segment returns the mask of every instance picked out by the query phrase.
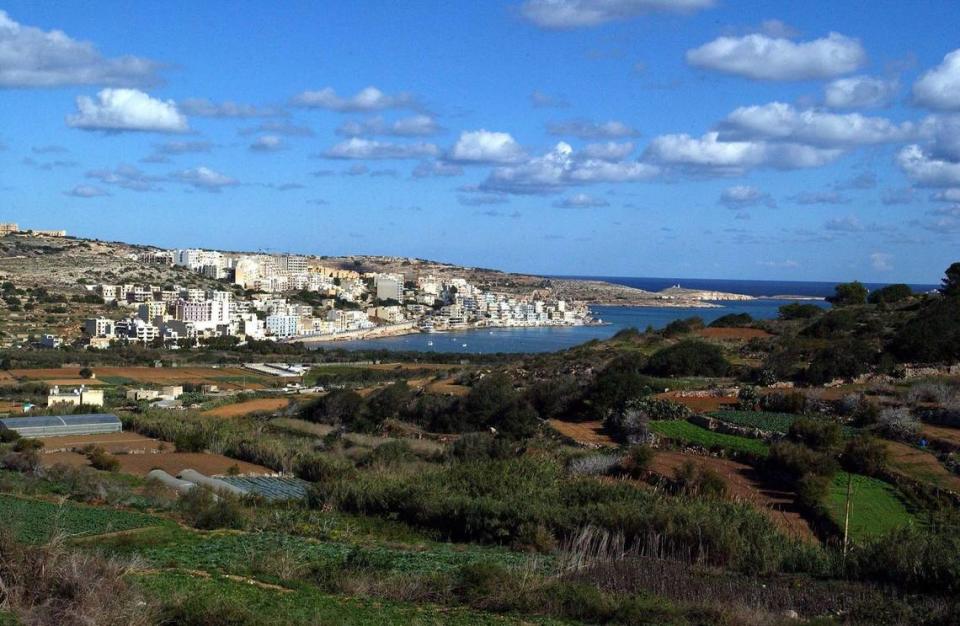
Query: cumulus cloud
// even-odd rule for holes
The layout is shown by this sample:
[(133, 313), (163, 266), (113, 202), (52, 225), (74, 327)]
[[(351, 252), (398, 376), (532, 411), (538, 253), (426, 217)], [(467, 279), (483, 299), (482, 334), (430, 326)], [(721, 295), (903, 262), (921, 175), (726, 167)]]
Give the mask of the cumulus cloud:
[(676, 167), (691, 173), (733, 175), (755, 167), (769, 167), (777, 169), (798, 169), (822, 166), (838, 158), (843, 152), (838, 149), (828, 149), (792, 143), (753, 141), (720, 141), (717, 132), (710, 132), (698, 138), (683, 134), (662, 135), (653, 139), (644, 152), (644, 161)]
[(525, 152), (518, 142), (508, 133), (489, 131), (483, 129), (475, 131), (463, 131), (449, 154), (449, 160), (470, 163), (512, 163), (521, 161), (526, 157)]
[(264, 135), (257, 138), (249, 147), (250, 150), (256, 152), (275, 152), (283, 149), (286, 147), (282, 139), (275, 135)]
[(630, 155), (634, 150), (635, 144), (631, 142), (625, 142), (621, 143), (613, 142), (606, 142), (602, 143), (592, 143), (585, 146), (582, 151), (582, 155), (589, 159), (597, 159), (609, 161), (619, 161)]
[(214, 145), (208, 141), (172, 141), (154, 145), (154, 155), (162, 157), (168, 155), (176, 155), (209, 152)]
[(277, 107), (262, 107), (230, 101), (216, 103), (204, 98), (191, 98), (180, 102), (179, 107), (185, 114), (198, 117), (221, 118), (242, 118), (273, 117), (282, 116), (286, 114), (283, 110)]
[(298, 125), (285, 120), (266, 120), (256, 126), (239, 129), (238, 133), (244, 136), (262, 133), (292, 137), (310, 137), (314, 136), (314, 132), (310, 127), (303, 125)]
[(951, 188), (932, 194), (931, 199), (936, 201), (960, 203), (960, 188)]
[(864, 116), (858, 113), (841, 114), (825, 112), (810, 109), (798, 110), (786, 103), (774, 102), (763, 105), (740, 107), (727, 116), (718, 126), (720, 141), (755, 140), (786, 141), (822, 147), (845, 147), (901, 141), (911, 139), (916, 130), (911, 122), (898, 125), (885, 118)]
[(107, 191), (95, 186), (89, 185), (77, 185), (71, 190), (64, 192), (64, 195), (80, 198), (91, 198), (111, 195)]
[(929, 187), (960, 187), (960, 162), (955, 162), (934, 156), (920, 146), (914, 144), (905, 147), (898, 152), (896, 159), (897, 164), (906, 175), (918, 185)]
[(877, 184), (877, 179), (876, 174), (869, 172), (865, 172), (848, 179), (838, 181), (833, 184), (833, 188), (839, 190), (862, 190), (875, 188)]
[(293, 98), (292, 103), (296, 106), (307, 108), (318, 108), (341, 112), (370, 112), (391, 109), (416, 109), (420, 106), (412, 95), (404, 93), (390, 96), (372, 85), (363, 89), (351, 97), (340, 97), (334, 89), (329, 87), (316, 91), (305, 91)]
[(560, 141), (548, 154), (527, 160), (522, 163), (495, 168), (481, 186), (482, 190), (518, 194), (539, 194), (558, 193), (568, 186), (606, 182), (633, 182), (651, 179), (659, 174), (659, 168), (649, 164), (632, 161), (613, 162), (587, 158), (575, 154), (570, 145)]
[(924, 73), (913, 85), (913, 97), (915, 102), (922, 106), (939, 110), (960, 110), (960, 49), (947, 53), (941, 64)]
[(461, 193), (457, 199), (460, 204), (466, 206), (484, 206), (504, 204), (509, 202), (509, 196), (501, 192), (482, 192), (478, 186), (469, 185), (471, 186), (464, 186), (459, 189)]
[(825, 88), (825, 103), (828, 107), (840, 109), (847, 108), (877, 108), (889, 105), (899, 90), (899, 81), (895, 79), (885, 79), (861, 75), (852, 77), (837, 79), (827, 84)]
[(571, 208), (575, 209), (582, 208), (592, 208), (609, 206), (609, 202), (601, 198), (599, 198), (583, 193), (578, 193), (553, 203), (553, 206), (559, 208)]
[(138, 192), (159, 191), (158, 183), (164, 179), (149, 175), (135, 167), (123, 164), (113, 170), (105, 169), (88, 171), (85, 177), (97, 180), (104, 184)]
[(747, 185), (736, 185), (723, 190), (719, 199), (719, 203), (731, 209), (737, 210), (741, 210), (748, 207), (759, 206), (775, 207), (776, 203), (772, 197), (767, 193), (762, 191), (756, 187)]
[(616, 121), (610, 121), (599, 123), (582, 119), (547, 123), (547, 129), (550, 134), (557, 136), (572, 136), (585, 140), (614, 139), (634, 137), (640, 134), (637, 130), (622, 122)]
[(26, 157), (21, 160), (21, 164), (36, 169), (44, 171), (51, 171), (60, 168), (69, 168), (77, 166), (79, 164), (75, 161), (61, 160), (56, 160), (43, 162), (35, 160), (31, 157)]
[(92, 43), (76, 40), (59, 30), (45, 31), (35, 27), (22, 25), (11, 19), (5, 11), (0, 10), (0, 87), (56, 87), (70, 85), (142, 86), (158, 83), (156, 73), (160, 68), (159, 64), (150, 60), (133, 56), (105, 58)]
[(76, 98), (77, 113), (66, 117), (67, 126), (80, 129), (113, 132), (138, 131), (143, 132), (180, 133), (189, 130), (187, 120), (172, 100), (165, 101), (153, 98), (141, 91), (134, 89), (108, 89), (100, 90), (95, 99), (85, 96), (80, 96)]
[(715, 0), (526, 0), (520, 7), (521, 15), (536, 26), (547, 29), (567, 29), (598, 26), (605, 23), (630, 19), (649, 13), (660, 12), (690, 13), (713, 6)]
[(884, 189), (881, 195), (881, 202), (886, 206), (911, 204), (915, 196), (914, 188), (910, 187), (905, 188), (890, 188)]
[(416, 166), (411, 173), (413, 178), (442, 177), (449, 177), (463, 175), (463, 168), (459, 165), (436, 160), (424, 161)]
[(355, 164), (350, 167), (342, 172), (343, 175), (352, 176), (359, 176), (367, 174), (369, 172), (369, 168), (365, 165), (361, 164)]
[(392, 136), (427, 136), (436, 134), (442, 130), (438, 124), (431, 116), (421, 114), (388, 122), (379, 116), (361, 121), (351, 120), (344, 123), (337, 129), (337, 133), (346, 136), (381, 135)]
[(804, 80), (829, 78), (855, 71), (866, 62), (866, 54), (859, 41), (832, 31), (827, 37), (805, 42), (795, 42), (785, 38), (756, 33), (740, 37), (721, 37), (686, 53), (687, 62), (694, 66), (760, 80)]
[(325, 158), (346, 159), (406, 159), (436, 156), (440, 153), (436, 145), (429, 143), (396, 144), (354, 137), (335, 145), (324, 153)]
[(217, 193), (223, 188), (238, 185), (238, 181), (230, 177), (204, 166), (197, 167), (176, 172), (171, 175), (171, 179), (200, 190)]

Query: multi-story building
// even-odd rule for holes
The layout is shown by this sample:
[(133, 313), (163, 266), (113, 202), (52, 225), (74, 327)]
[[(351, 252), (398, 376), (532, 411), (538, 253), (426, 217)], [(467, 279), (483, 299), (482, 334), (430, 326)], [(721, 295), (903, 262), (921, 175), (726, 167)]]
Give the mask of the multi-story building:
[(166, 316), (168, 309), (168, 303), (161, 301), (152, 301), (141, 303), (138, 308), (138, 317), (145, 321), (152, 321), (156, 318), (163, 318)]
[(268, 333), (277, 337), (284, 338), (298, 335), (300, 330), (300, 316), (294, 315), (267, 315), (265, 322), (265, 326)]
[(390, 274), (378, 274), (374, 280), (374, 284), (376, 292), (376, 296), (378, 300), (393, 300), (399, 302), (403, 301), (403, 291), (404, 281), (402, 275)]
[(114, 336), (114, 320), (107, 318), (100, 317), (86, 320), (84, 326), (84, 332), (91, 337), (110, 337)]
[(68, 391), (63, 391), (57, 386), (53, 386), (50, 391), (47, 397), (47, 406), (50, 407), (57, 405), (63, 404), (75, 406), (98, 406), (102, 407), (104, 404), (104, 394), (103, 390), (98, 390), (90, 389), (84, 386)]

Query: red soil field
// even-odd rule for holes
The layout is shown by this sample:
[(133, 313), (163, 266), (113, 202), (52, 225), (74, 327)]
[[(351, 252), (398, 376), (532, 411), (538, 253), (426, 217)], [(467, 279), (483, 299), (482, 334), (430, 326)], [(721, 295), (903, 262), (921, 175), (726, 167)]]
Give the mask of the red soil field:
[(289, 404), (288, 398), (261, 398), (242, 402), (220, 406), (203, 412), (203, 415), (228, 418), (241, 416), (259, 412), (271, 412), (280, 410), (286, 408)]
[(594, 447), (614, 447), (618, 444), (605, 432), (601, 421), (573, 422), (568, 422), (552, 419), (547, 422), (555, 430), (561, 434), (583, 445)]
[(761, 329), (747, 328), (704, 328), (695, 333), (704, 338), (726, 340), (741, 340), (745, 341), (758, 338), (768, 338), (773, 336), (769, 333)]

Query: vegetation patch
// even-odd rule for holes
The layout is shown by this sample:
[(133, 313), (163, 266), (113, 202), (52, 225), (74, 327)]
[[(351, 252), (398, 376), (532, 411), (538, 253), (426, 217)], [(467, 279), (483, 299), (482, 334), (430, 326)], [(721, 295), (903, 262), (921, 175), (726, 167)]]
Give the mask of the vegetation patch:
[(672, 421), (654, 421), (649, 424), (650, 430), (667, 439), (681, 443), (697, 445), (710, 449), (721, 449), (760, 456), (765, 456), (768, 450), (768, 446), (759, 440), (711, 431), (682, 420)]
[[(851, 496), (849, 533), (853, 541), (860, 541), (881, 535), (891, 530), (913, 523), (914, 519), (895, 487), (881, 480), (853, 473)], [(834, 477), (830, 485), (827, 500), (827, 505), (830, 516), (839, 527), (843, 528), (848, 479), (851, 475), (840, 470)]]

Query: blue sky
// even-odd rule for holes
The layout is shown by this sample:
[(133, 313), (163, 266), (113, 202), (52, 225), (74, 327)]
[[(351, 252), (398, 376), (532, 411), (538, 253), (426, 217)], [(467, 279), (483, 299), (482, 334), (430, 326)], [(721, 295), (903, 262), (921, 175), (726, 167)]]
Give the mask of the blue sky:
[(0, 19), (0, 219), (38, 228), (63, 228), (80, 235), (179, 247), (414, 256), (517, 271), (561, 274), (934, 282), (960, 253), (960, 42), (956, 2), (825, 2), (734, 2), (730, 0), (493, 0), (484, 2), (192, 2), (2, 3)]

